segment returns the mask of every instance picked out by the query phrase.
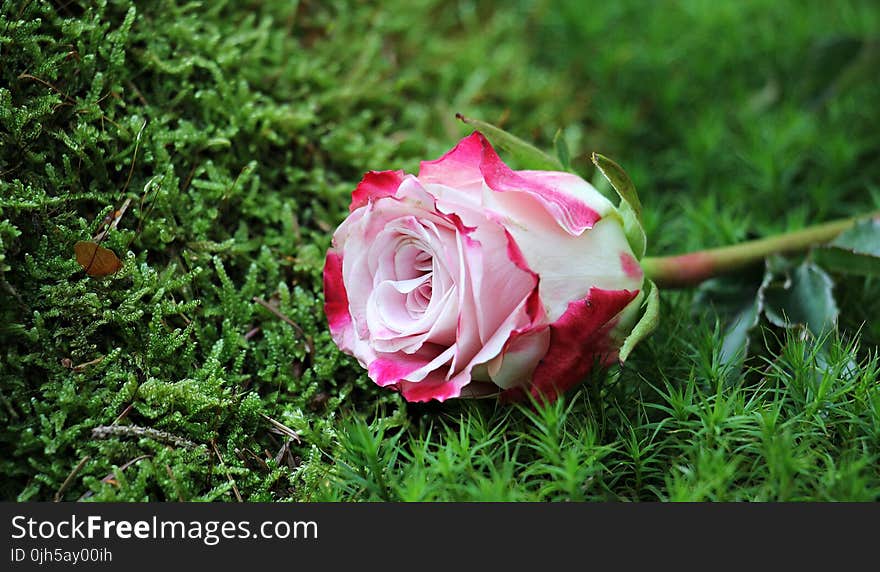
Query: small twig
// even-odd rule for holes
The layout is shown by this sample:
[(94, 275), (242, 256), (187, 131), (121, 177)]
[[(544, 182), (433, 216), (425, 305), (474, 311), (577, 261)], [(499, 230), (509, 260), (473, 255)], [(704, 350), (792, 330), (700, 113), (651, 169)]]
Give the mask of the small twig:
[(98, 243), (102, 241), (110, 231), (116, 229), (122, 217), (125, 213), (131, 203), (131, 198), (127, 198), (120, 207), (119, 209), (112, 212), (109, 218), (109, 223), (106, 228), (102, 230), (95, 236), (93, 240)]
[(235, 452), (239, 459), (246, 463), (249, 467), (256, 463), (257, 468), (265, 471), (269, 470), (268, 466), (265, 461), (248, 448), (242, 450), (236, 449)]
[(139, 148), (140, 147), (141, 137), (147, 125), (147, 119), (144, 119), (143, 123), (137, 134), (130, 167), (126, 182), (120, 194), (122, 197), (128, 188), (132, 178)]
[(149, 103), (147, 101), (144, 97), (142, 93), (133, 82), (129, 81), (127, 83), (132, 89), (135, 95), (139, 100), (145, 107), (149, 107)]
[[(152, 186), (156, 180), (161, 178), (161, 175), (156, 175), (147, 181), (147, 182), (144, 186), (144, 191), (138, 208), (139, 214), (138, 224), (135, 231), (126, 248), (127, 251), (128, 248), (141, 231), (144, 219), (148, 218), (155, 206), (155, 201), (151, 203), (148, 212), (144, 213), (144, 207), (148, 195)], [(157, 184), (156, 187), (155, 194), (157, 195), (160, 189), (160, 188)]]
[(276, 420), (266, 415), (261, 413), (261, 415), (265, 420), (269, 421), (271, 425), (275, 428), (278, 433), (287, 436), (298, 444), (301, 444), (301, 440), (298, 434), (292, 429), (283, 424)]
[(87, 455), (82, 458), (65, 479), (57, 491), (54, 497), (54, 502), (60, 502), (64, 492), (78, 473), (89, 460), (91, 456)]
[(235, 481), (230, 474), (223, 458), (219, 450), (216, 445), (216, 443), (212, 438), (211, 444), (215, 453), (217, 456), (221, 465), (223, 468), (228, 479), (232, 486), (235, 495), (238, 502), (243, 502), (243, 499), (236, 485)]
[(76, 372), (80, 372), (84, 371), (87, 367), (101, 363), (104, 360), (105, 356), (99, 356), (99, 357), (89, 361), (71, 367), (72, 370)]
[(72, 104), (77, 103), (73, 99), (56, 87), (49, 82), (38, 77), (32, 75), (28, 73), (23, 73), (18, 76), (18, 79), (29, 79), (35, 81), (44, 85), (48, 87), (54, 91), (68, 102)]
[(129, 414), (133, 407), (133, 403), (127, 406), (111, 424), (111, 426), (116, 426), (123, 419)]
[[(138, 462), (145, 459), (153, 457), (154, 455), (146, 454), (137, 457), (131, 460), (120, 466), (117, 470), (121, 472)], [(110, 473), (104, 477), (101, 481), (103, 483), (108, 483), (114, 480), (115, 473)], [(79, 497), (78, 501), (84, 500), (94, 495), (93, 491), (88, 491)]]
[(253, 297), (253, 301), (264, 307), (274, 315), (286, 323), (292, 326), (303, 339), (305, 341), (307, 353), (313, 355), (314, 352), (310, 338), (306, 335), (301, 326), (282, 313), (275, 307), (265, 300), (257, 296)]
[(244, 339), (248, 341), (258, 334), (261, 330), (260, 327), (255, 327), (250, 330), (244, 335)]
[[(187, 191), (192, 180), (194, 176), (195, 171), (199, 165), (195, 161), (189, 172), (181, 188), (180, 192), (183, 193)], [(198, 150), (195, 155), (198, 156)]]
[(98, 439), (104, 439), (114, 437), (127, 437), (148, 438), (174, 446), (190, 449), (198, 448), (197, 444), (189, 440), (164, 431), (132, 425), (123, 426), (113, 425), (108, 426), (100, 426), (92, 429), (92, 437)]
[(3, 178), (9, 175), (14, 172), (23, 165), (23, 161), (19, 161), (18, 163), (4, 171), (0, 171), (0, 178)]
[(286, 439), (282, 446), (279, 450), (274, 459), (276, 464), (280, 466), (282, 461), (286, 455), (288, 455), (290, 451), (289, 449), (290, 443), (294, 442), (290, 439)]

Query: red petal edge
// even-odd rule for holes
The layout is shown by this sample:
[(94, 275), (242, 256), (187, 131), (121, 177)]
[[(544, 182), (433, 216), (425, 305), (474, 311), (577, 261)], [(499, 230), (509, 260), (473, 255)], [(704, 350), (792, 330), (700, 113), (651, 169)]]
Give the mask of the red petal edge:
[(433, 357), (427, 359), (398, 352), (391, 357), (380, 357), (371, 362), (368, 367), (368, 375), (379, 386), (384, 387), (397, 384), (402, 381), (406, 376), (423, 367), (432, 361)]
[(444, 375), (438, 372), (433, 372), (420, 382), (400, 381), (396, 386), (407, 402), (427, 402), (433, 400), (442, 402), (448, 399), (459, 397), (461, 390), (469, 380), (469, 374), (466, 381), (463, 373), (447, 381)]
[(349, 301), (343, 281), (342, 268), (343, 260), (341, 255), (331, 249), (327, 254), (323, 271), (323, 283), (325, 298), (324, 310), (327, 317), (330, 330), (334, 338), (338, 338), (342, 331), (351, 324), (351, 317), (349, 311)]
[(530, 179), (511, 169), (502, 161), (488, 140), (480, 132), (475, 132), (482, 145), (482, 156), (480, 164), (480, 170), (487, 185), (496, 192), (526, 192), (540, 202), (544, 207), (569, 234), (579, 235), (586, 229), (592, 228), (595, 223), (601, 219), (600, 214), (578, 199), (549, 185)]
[(418, 177), (422, 183), (437, 183), (453, 187), (473, 183), (480, 183), (482, 178), (480, 171), (480, 164), (482, 160), (483, 137), (478, 131), (460, 140), (452, 149), (436, 160), (421, 162)]
[[(591, 288), (586, 298), (571, 302), (563, 315), (551, 327), (550, 348), (535, 370), (532, 382), (528, 388), (532, 396), (552, 402), (561, 394), (577, 385), (589, 373), (596, 362), (607, 364), (615, 358), (618, 348), (610, 347), (608, 334), (615, 324), (617, 315), (638, 295), (639, 291), (619, 290), (607, 290)], [(525, 397), (525, 388), (514, 388), (502, 394), (502, 401), (516, 401)]]
[(366, 173), (363, 178), (352, 193), (352, 199), (349, 209), (350, 213), (372, 201), (395, 195), (405, 175), (404, 171), (398, 170), (396, 171), (371, 171)]

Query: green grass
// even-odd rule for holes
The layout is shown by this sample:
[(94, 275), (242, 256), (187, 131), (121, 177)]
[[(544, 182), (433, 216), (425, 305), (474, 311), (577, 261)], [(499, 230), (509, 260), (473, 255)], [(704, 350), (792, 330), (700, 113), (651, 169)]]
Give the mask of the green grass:
[[(356, 363), (334, 348), (323, 319), (320, 274), (330, 234), (346, 213), (349, 193), (366, 169), (416, 168), (420, 159), (437, 157), (466, 132), (454, 112), (486, 119), (550, 150), (556, 129), (563, 128), (576, 168), (592, 180), (589, 152), (598, 151), (622, 163), (638, 186), (646, 211), (650, 255), (726, 244), (880, 207), (880, 87), (877, 83), (880, 13), (871, 2), (672, 2), (651, 10), (639, 2), (555, 3), (398, 2), (380, 9), (353, 2), (155, 2), (6, 2), (0, 8), (0, 469), (0, 498), (31, 500), (278, 500), (880, 500), (880, 282), (838, 277), (835, 290), (841, 309), (840, 332), (823, 345), (794, 331), (760, 328), (742, 371), (721, 360), (718, 316), (694, 305), (692, 292), (663, 292), (662, 325), (623, 368), (612, 367), (552, 406), (510, 407), (486, 401), (412, 405), (373, 385)], [(105, 280), (86, 277), (73, 257), (73, 243), (94, 237), (103, 219), (128, 198), (132, 204), (104, 243), (126, 261), (121, 273)], [(99, 439), (91, 430), (116, 423), (122, 433)], [(279, 433), (268, 417), (298, 432), (298, 440)], [(265, 309), (255, 298), (266, 300), (298, 328)]]

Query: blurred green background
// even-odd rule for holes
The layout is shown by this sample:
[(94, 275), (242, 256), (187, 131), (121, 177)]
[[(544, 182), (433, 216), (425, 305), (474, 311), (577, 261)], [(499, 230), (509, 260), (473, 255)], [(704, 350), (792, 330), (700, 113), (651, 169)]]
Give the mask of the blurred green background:
[[(0, 18), (0, 462), (2, 499), (36, 500), (877, 500), (880, 496), (879, 283), (865, 278), (840, 279), (834, 287), (841, 309), (840, 330), (817, 377), (815, 341), (770, 328), (758, 331), (746, 367), (732, 370), (718, 355), (721, 331), (714, 312), (694, 306), (692, 293), (664, 293), (662, 326), (625, 367), (599, 376), (554, 406), (533, 409), (467, 402), (413, 406), (374, 386), (354, 361), (338, 352), (325, 329), (320, 274), (331, 231), (346, 215), (350, 191), (367, 169), (417, 169), (418, 161), (437, 157), (467, 132), (455, 112), (492, 122), (549, 151), (560, 128), (581, 174), (592, 180), (589, 152), (599, 151), (625, 166), (645, 203), (650, 254), (657, 255), (731, 243), (880, 207), (880, 82), (880, 9), (872, 1), (478, 2), (168, 2), (5, 1)], [(92, 238), (126, 198), (132, 204), (103, 244), (125, 259), (123, 271), (107, 279), (87, 278), (73, 257), (73, 243)]]

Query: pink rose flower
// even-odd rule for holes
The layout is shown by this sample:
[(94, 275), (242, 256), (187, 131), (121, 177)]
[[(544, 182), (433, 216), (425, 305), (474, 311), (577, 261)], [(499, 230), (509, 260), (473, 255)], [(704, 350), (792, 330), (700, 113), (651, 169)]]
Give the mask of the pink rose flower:
[(345, 352), (356, 357), (376, 384), (398, 390), (409, 402), (496, 395), (514, 399), (530, 394), (550, 400), (579, 383), (596, 363), (606, 365), (616, 359), (621, 344), (637, 320), (642, 299), (643, 275), (625, 234), (621, 215), (611, 202), (580, 177), (566, 172), (510, 170), (481, 133), (475, 132), (438, 160), (422, 162), (417, 177), (400, 171), (368, 172), (353, 192), (350, 213), (336, 231), (324, 267), (325, 308), (334, 342)]

